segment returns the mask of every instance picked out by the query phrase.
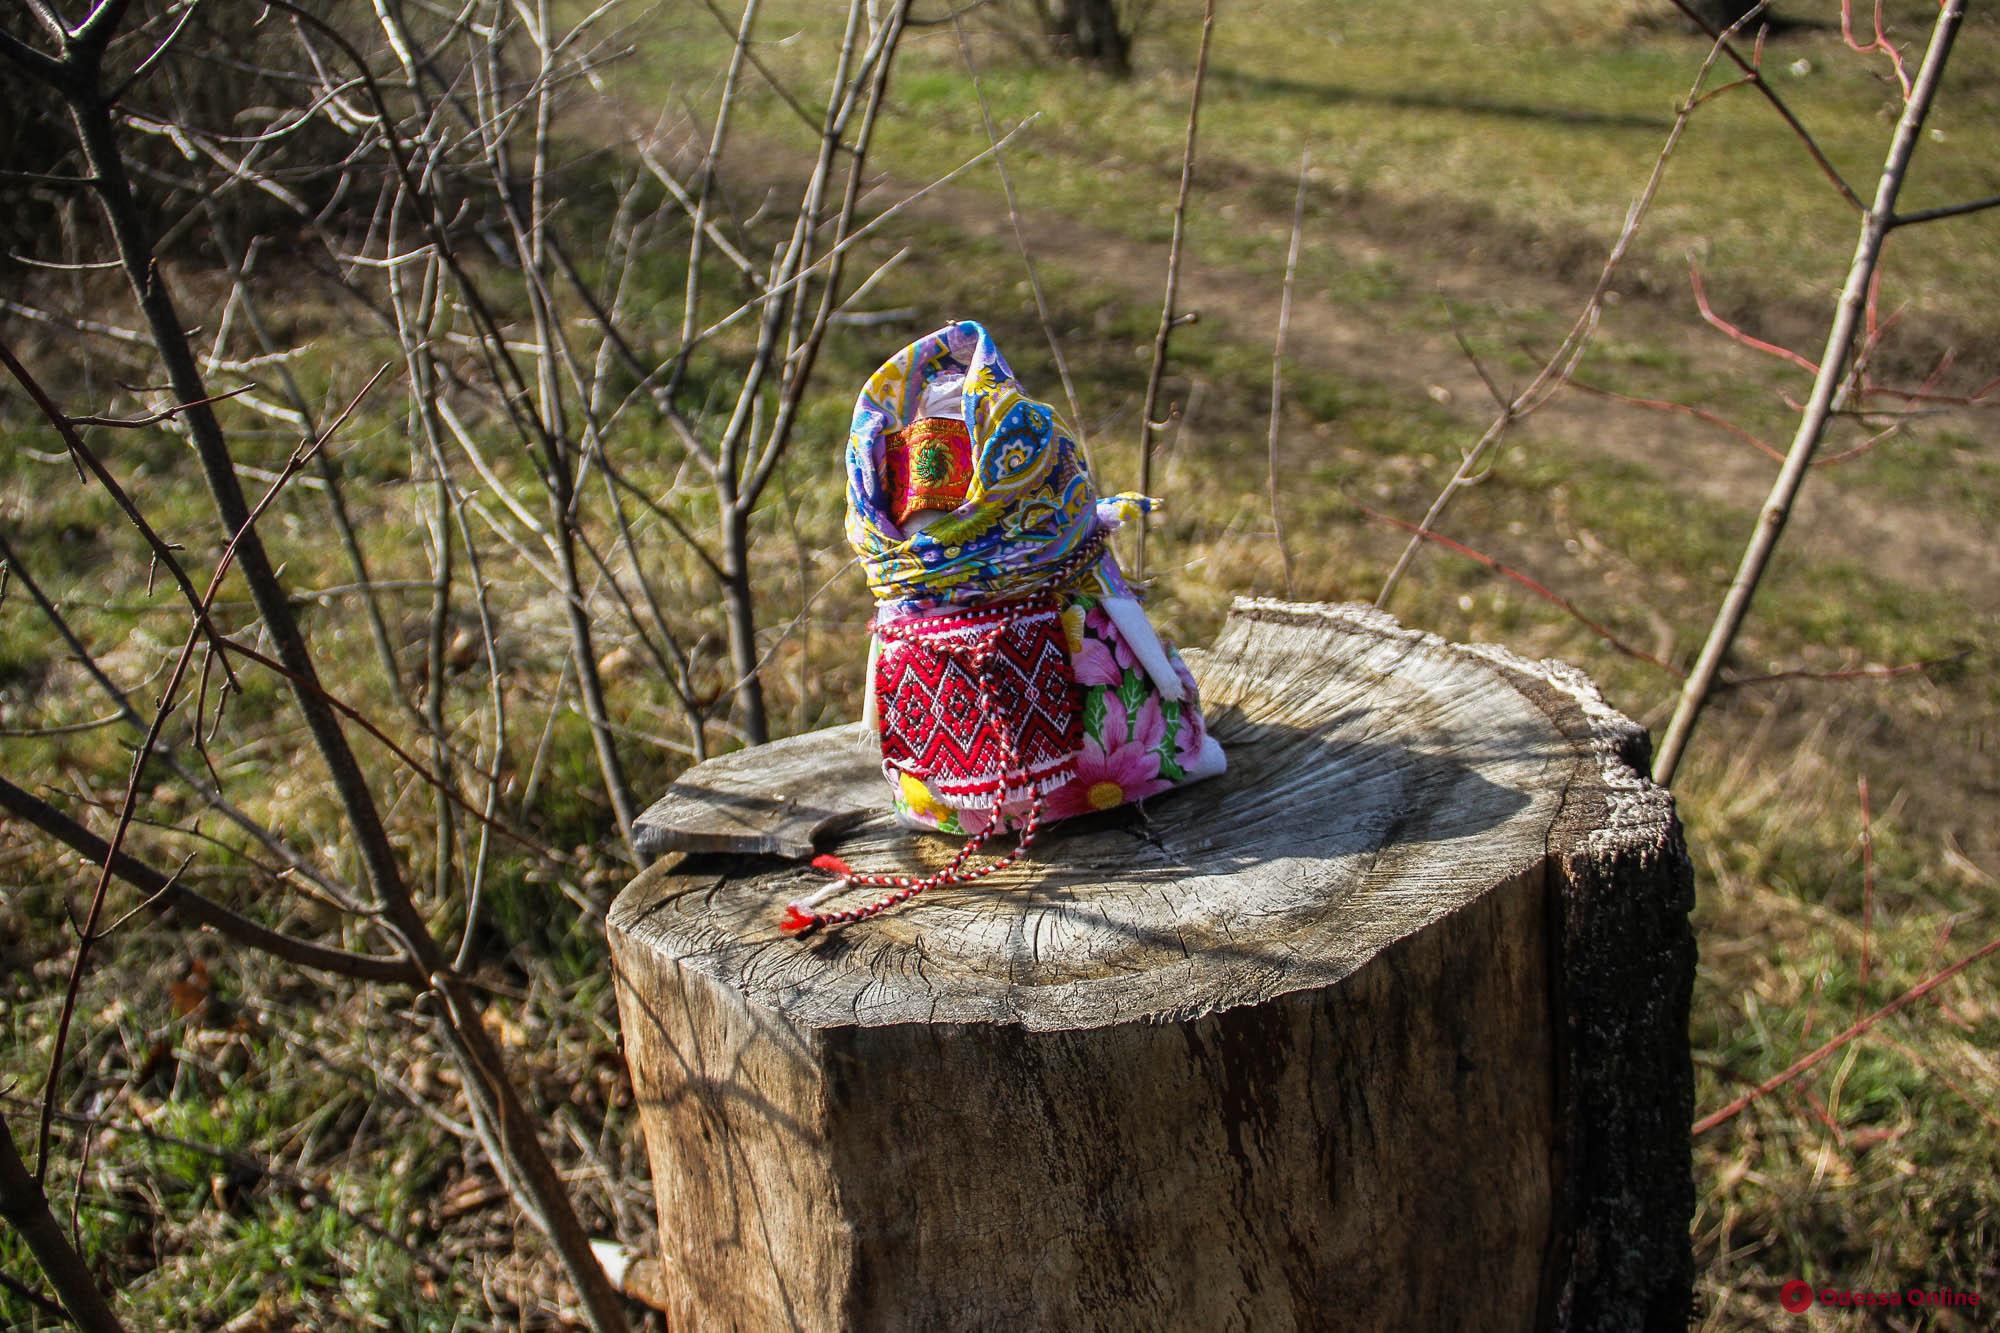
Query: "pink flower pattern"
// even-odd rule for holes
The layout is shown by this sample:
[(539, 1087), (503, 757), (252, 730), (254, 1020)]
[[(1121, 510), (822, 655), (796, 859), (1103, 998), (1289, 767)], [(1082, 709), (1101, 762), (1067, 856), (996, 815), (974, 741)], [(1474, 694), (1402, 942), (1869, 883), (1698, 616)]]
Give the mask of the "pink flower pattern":
[(1203, 752), (1206, 740), (1205, 720), (1200, 710), (1199, 691), (1192, 675), (1177, 651), (1169, 650), (1169, 657), (1182, 686), (1183, 696), (1180, 707), (1180, 724), (1175, 737), (1175, 760), (1183, 770), (1192, 769)]
[(1108, 648), (1102, 638), (1093, 633), (1093, 628), (1087, 622), (1082, 649), (1073, 655), (1072, 663), (1077, 684), (1084, 686), (1116, 686), (1122, 683), (1123, 673), (1112, 649)]
[[(1140, 664), (1136, 656), (1110, 616), (1095, 604), (1090, 604), (1085, 617), (1086, 645), (1094, 639), (1107, 645), (1119, 670), (1139, 668)], [(1107, 683), (1118, 684), (1117, 679)]]
[(1125, 723), (1123, 707), (1107, 707), (1103, 742), (1087, 736), (1078, 757), (1076, 776), (1048, 799), (1045, 809), (1048, 820), (1072, 817), (1136, 801), (1169, 789), (1173, 784), (1162, 776), (1157, 747), (1164, 738), (1164, 722), (1156, 699), (1149, 699), (1146, 707), (1151, 709), (1158, 732), (1150, 746), (1143, 744), (1143, 735), (1124, 736)]

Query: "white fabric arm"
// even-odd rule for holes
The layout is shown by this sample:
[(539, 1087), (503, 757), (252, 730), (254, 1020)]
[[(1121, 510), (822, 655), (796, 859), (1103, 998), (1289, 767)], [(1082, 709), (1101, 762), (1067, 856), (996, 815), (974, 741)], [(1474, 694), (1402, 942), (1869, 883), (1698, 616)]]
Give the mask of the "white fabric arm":
[(865, 730), (872, 733), (879, 732), (879, 719), (876, 689), (876, 668), (880, 652), (880, 640), (871, 631), (865, 673), (865, 689), (861, 720)]
[(1162, 644), (1138, 602), (1131, 598), (1107, 597), (1101, 605), (1156, 686), (1163, 699), (1179, 702), (1184, 694), (1182, 683), (1167, 656)]

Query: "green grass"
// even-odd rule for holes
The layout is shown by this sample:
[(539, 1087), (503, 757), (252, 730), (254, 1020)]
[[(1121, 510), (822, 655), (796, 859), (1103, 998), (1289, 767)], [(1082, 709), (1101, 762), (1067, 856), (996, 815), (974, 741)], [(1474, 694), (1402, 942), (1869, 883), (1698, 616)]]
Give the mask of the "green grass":
[[(1199, 155), (1202, 181), (1243, 195), (1277, 219), (1280, 230), (1242, 228), (1226, 207), (1203, 207), (1190, 221), (1196, 252), (1267, 269), (1283, 260), (1282, 230), (1302, 149), (1314, 155), (1314, 224), (1334, 228), (1357, 209), (1388, 208), (1444, 255), (1464, 230), (1520, 244), (1524, 264), (1595, 265), (1643, 180), (1706, 47), (1671, 25), (1636, 25), (1622, 8), (1559, 2), (1524, 8), (1490, 1), (1425, 12), (1378, 2), (1325, 8), (1298, 0), (1227, 13), (1217, 20)], [(1756, 93), (1741, 89), (1704, 106), (1679, 149), (1635, 265), (1649, 284), (1685, 289), (1686, 255), (1696, 255), (1725, 309), (1752, 314), (1773, 299), (1822, 317), (1853, 248), (1856, 217)], [(1197, 32), (1185, 12), (1161, 12), (1142, 38), (1139, 75), (1126, 83), (1083, 77), (1058, 65), (1024, 67), (1002, 46), (981, 43), (986, 96), (1001, 127), (1041, 116), (1009, 154), (1026, 206), (1090, 219), (1138, 240), (1164, 239), (1182, 141)], [(1845, 53), (1828, 6), (1789, 6), (1764, 58), (1769, 79), (1859, 195), (1870, 196), (1893, 116), (1886, 66)], [(928, 179), (986, 147), (984, 128), (951, 31), (931, 28), (910, 39), (876, 157), (908, 181)], [(1990, 15), (1967, 20), (1903, 200), (1908, 209), (1992, 194), (1996, 175), (1982, 130), (2000, 107), (2000, 47)], [(1982, 294), (2000, 277), (2000, 251), (1979, 241), (1987, 223), (1967, 220), (1898, 234), (1887, 294), (1965, 332), (1988, 325)], [(695, 13), (626, 73), (639, 98), (705, 85), (699, 72), (720, 68), (728, 37)], [(789, 35), (761, 52), (767, 65), (810, 97), (840, 20), (834, 7), (793, 4), (768, 13), (766, 31)], [(753, 81), (743, 104), (746, 131), (802, 147), (810, 131)], [(1890, 30), (1920, 51), (1932, 10), (1914, 2), (1890, 6)]]

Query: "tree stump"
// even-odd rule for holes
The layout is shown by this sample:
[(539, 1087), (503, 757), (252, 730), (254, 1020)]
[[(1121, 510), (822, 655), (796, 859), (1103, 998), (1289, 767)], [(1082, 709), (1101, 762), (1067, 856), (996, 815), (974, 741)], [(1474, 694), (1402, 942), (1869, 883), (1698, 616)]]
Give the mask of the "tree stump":
[(1231, 764), (1226, 776), (1046, 831), (1029, 863), (973, 886), (939, 889), (869, 922), (796, 940), (777, 931), (781, 905), (818, 879), (801, 864), (817, 847), (870, 870), (936, 868), (955, 844), (895, 827), (871, 739), (843, 726), (709, 761), (688, 772), (640, 822), (653, 864), (621, 894), (609, 919), (623, 1031), (647, 1137), (674, 1328), (1685, 1328), (1691, 1289), (1690, 871), (1669, 795), (1646, 780), (1648, 740), (1572, 668), (1413, 632), (1369, 608), (1238, 601), (1212, 651), (1187, 655)]

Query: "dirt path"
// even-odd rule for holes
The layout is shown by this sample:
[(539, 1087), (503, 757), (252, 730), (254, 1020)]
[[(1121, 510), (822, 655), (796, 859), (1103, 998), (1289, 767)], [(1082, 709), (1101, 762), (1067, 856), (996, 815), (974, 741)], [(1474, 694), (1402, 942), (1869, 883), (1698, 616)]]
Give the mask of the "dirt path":
[[(1360, 305), (1294, 298), (1288, 360), (1401, 395), (1439, 402), (1462, 423), (1461, 446), (1470, 446), (1495, 415), (1492, 397), (1449, 333), (1414, 329), (1407, 317), (1419, 301), (1442, 297), (1461, 310), (1575, 313), (1582, 308), (1601, 260), (1582, 261), (1577, 243), (1555, 256), (1519, 256), (1520, 238), (1482, 232), (1456, 213), (1426, 229), (1414, 207), (1382, 201), (1320, 200), (1343, 224), (1309, 221), (1306, 243), (1356, 271), (1388, 266), (1420, 293)], [(1815, 469), (1796, 502), (1780, 554), (1858, 563), (1892, 580), (1953, 591), (1978, 614), (2000, 613), (2000, 550), (1981, 522), (1940, 499), (1920, 504), (1875, 494), (1839, 466)], [(1681, 493), (1712, 504), (1729, 537), (1746, 539), (1779, 465), (1746, 441), (1710, 425), (1569, 390), (1513, 429), (1512, 440), (1559, 450), (1576, 459), (1609, 458), (1642, 466)], [(1620, 306), (1607, 311), (1601, 332), (1681, 358), (1699, 382), (1769, 381), (1770, 361), (1702, 325), (1686, 295), (1636, 275)], [(1027, 207), (1022, 221), (1036, 262), (1120, 290), (1141, 309), (1157, 309), (1166, 269), (1167, 245), (1133, 238), (1059, 213)], [(1181, 305), (1234, 340), (1268, 349), (1276, 327), (1281, 284), (1277, 276), (1244, 272), (1191, 248), (1183, 259)], [(1015, 248), (1012, 229), (998, 192), (954, 183), (905, 204), (899, 217)], [(1233, 164), (1219, 167), (1238, 179), (1200, 183), (1205, 197), (1252, 233), (1270, 236), (1279, 256), (1290, 224), (1289, 193)], [(732, 192), (750, 201), (769, 188), (792, 189), (805, 165), (783, 149), (737, 141), (730, 154)], [(862, 199), (863, 212), (889, 208), (916, 193), (915, 184), (879, 175)], [(1991, 425), (1993, 413), (1956, 413), (1929, 418), (1916, 431), (1951, 427), (1978, 439)], [(1789, 310), (1781, 321), (1801, 346), (1808, 335), (1803, 313)], [(673, 157), (689, 145), (660, 145)]]
[[(1893, 579), (1939, 585), (1960, 594), (1979, 612), (2000, 612), (2000, 549), (1979, 525), (1941, 503), (1921, 505), (1889, 500), (1851, 485), (1834, 469), (1817, 469), (1803, 490), (1786, 536), (1787, 549), (1816, 557), (1856, 561)], [(1718, 521), (1744, 531), (1765, 496), (1778, 465), (1744, 441), (1693, 419), (1639, 409), (1571, 391), (1518, 427), (1516, 436), (1583, 457), (1608, 457), (1643, 465), (1671, 486), (1718, 506)], [(1440, 400), (1463, 422), (1468, 445), (1494, 416), (1493, 400), (1451, 336), (1400, 329), (1387, 335), (1377, 317), (1395, 313), (1388, 303), (1375, 310), (1295, 299), (1287, 356), (1321, 370), (1386, 386), (1395, 393)], [(1434, 291), (1462, 308), (1577, 310), (1589, 291), (1474, 254), (1441, 265), (1422, 243), (1346, 230), (1329, 235), (1317, 227), (1309, 241), (1354, 266), (1389, 264), (1401, 272), (1430, 272)], [(1141, 306), (1157, 305), (1166, 267), (1166, 249), (1048, 212), (1023, 217), (1035, 259), (1127, 292)], [(1183, 264), (1181, 304), (1238, 339), (1268, 347), (1277, 323), (1280, 282), (1211, 263), (1192, 250)], [(1765, 359), (1698, 325), (1692, 314), (1643, 297), (1610, 319), (1646, 325), (1640, 336), (1687, 360), (1703, 381), (1769, 374)], [(983, 191), (945, 187), (911, 204), (904, 213), (1013, 246), (1006, 213)], [(904, 197), (911, 188), (885, 180), (870, 195), (879, 207)], [(1289, 218), (1245, 217), (1245, 225), (1282, 234)], [(1239, 195), (1230, 206), (1249, 214), (1255, 204)]]

